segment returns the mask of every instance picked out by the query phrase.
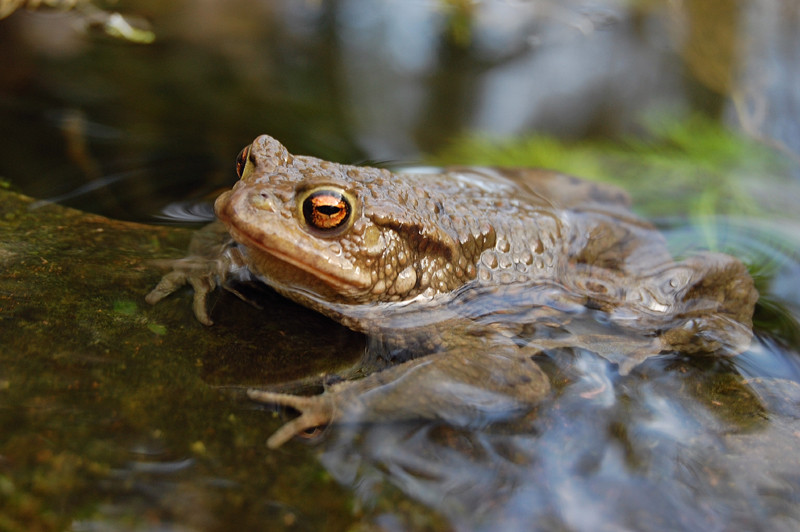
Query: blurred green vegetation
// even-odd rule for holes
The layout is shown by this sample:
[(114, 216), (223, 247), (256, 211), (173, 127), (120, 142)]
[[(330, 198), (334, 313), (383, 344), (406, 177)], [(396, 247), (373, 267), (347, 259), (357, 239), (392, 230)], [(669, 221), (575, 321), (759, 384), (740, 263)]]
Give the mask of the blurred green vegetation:
[(677, 119), (661, 112), (642, 119), (642, 133), (617, 140), (585, 140), (570, 142), (543, 135), (533, 135), (510, 139), (494, 138), (479, 134), (469, 134), (454, 140), (447, 148), (430, 158), (434, 164), (469, 164), (508, 167), (541, 167), (554, 169), (583, 178), (615, 184), (627, 190), (634, 198), (634, 209), (649, 218), (684, 216), (695, 218), (732, 214), (740, 216), (762, 216), (767, 214), (768, 206), (755, 200), (754, 188), (767, 184), (780, 187), (792, 185), (789, 173), (790, 161), (771, 148), (727, 128), (716, 121), (699, 114)]

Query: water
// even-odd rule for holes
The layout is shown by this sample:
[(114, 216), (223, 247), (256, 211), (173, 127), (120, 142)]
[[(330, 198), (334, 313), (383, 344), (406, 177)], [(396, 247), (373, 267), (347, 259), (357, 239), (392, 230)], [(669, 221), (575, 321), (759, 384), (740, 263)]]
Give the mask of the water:
[[(540, 163), (589, 177), (609, 176), (631, 192), (636, 211), (654, 220), (678, 257), (711, 247), (747, 262), (760, 292), (752, 346), (736, 358), (662, 356), (649, 358), (626, 375), (587, 349), (563, 349), (540, 362), (552, 380), (556, 396), (525, 416), (476, 428), (424, 422), (342, 426), (325, 431), (320, 439), (270, 452), (262, 444), (283, 421), (236, 394), (244, 387), (316, 374), (326, 353), (358, 358), (364, 340), (268, 292), (261, 312), (227, 295), (217, 300), (211, 330), (193, 323), (186, 292), (152, 310), (140, 301), (159, 273), (134, 281), (124, 271), (147, 272), (142, 243), (104, 242), (103, 251), (134, 250), (124, 263), (100, 258), (93, 232), (30, 265), (51, 269), (51, 279), (69, 278), (58, 259), (89, 250), (82, 258), (115, 270), (93, 276), (117, 291), (98, 300), (86, 289), (83, 306), (47, 311), (38, 301), (66, 299), (57, 283), (45, 294), (6, 277), (0, 301), (0, 326), (4, 341), (0, 386), (0, 529), (114, 529), (217, 530), (234, 526), (275, 529), (592, 530), (797, 529), (800, 464), (796, 454), (800, 397), (798, 235), (800, 125), (797, 88), (798, 10), (791, 2), (765, 0), (744, 8), (727, 2), (599, 2), (485, 2), (478, 4), (342, 0), (327, 2), (129, 2), (124, 11), (146, 16), (157, 38), (153, 45), (125, 44), (94, 30), (75, 30), (85, 14), (21, 11), (0, 22), (0, 137), (0, 179), (26, 194), (122, 220), (199, 226), (209, 216), (208, 201), (234, 181), (233, 157), (258, 134), (270, 133), (295, 152), (343, 162), (386, 161), (393, 164), (448, 163), (515, 163), (515, 144), (492, 150), (489, 141), (457, 138), (470, 133), (540, 137), (522, 148)], [(708, 126), (677, 127), (662, 135), (648, 120), (667, 115), (677, 124), (689, 124), (697, 112)], [(184, 353), (172, 331), (186, 331), (206, 345)], [(180, 254), (179, 245), (147, 249), (156, 259)], [(126, 333), (112, 336), (100, 324), (105, 320), (126, 323)], [(19, 244), (0, 253), (0, 261), (26, 248)], [(17, 223), (6, 211), (2, 223)]]

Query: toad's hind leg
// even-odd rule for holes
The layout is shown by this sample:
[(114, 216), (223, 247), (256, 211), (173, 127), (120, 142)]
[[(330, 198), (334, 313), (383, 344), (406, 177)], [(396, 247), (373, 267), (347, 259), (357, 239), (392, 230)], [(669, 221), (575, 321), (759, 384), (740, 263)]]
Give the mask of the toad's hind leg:
[(534, 351), (512, 347), (506, 347), (488, 354), (465, 349), (418, 358), (373, 374), (360, 380), (337, 383), (320, 395), (307, 397), (252, 390), (247, 393), (252, 400), (287, 407), (300, 411), (300, 416), (284, 425), (267, 441), (269, 448), (277, 448), (294, 436), (314, 427), (339, 422), (359, 423), (411, 419), (436, 419), (460, 426), (477, 426), (514, 416), (528, 410), (549, 393), (550, 387), (548, 378), (532, 358)]
[(755, 304), (759, 296), (752, 279), (743, 262), (722, 253), (706, 252), (688, 258), (665, 271), (663, 275), (671, 280), (677, 287), (674, 294), (668, 294), (667, 301), (674, 300), (672, 312), (674, 318), (670, 328), (663, 333), (661, 337), (665, 349), (679, 350), (685, 353), (707, 352), (722, 355), (736, 355), (749, 347), (752, 337), (752, 320)]

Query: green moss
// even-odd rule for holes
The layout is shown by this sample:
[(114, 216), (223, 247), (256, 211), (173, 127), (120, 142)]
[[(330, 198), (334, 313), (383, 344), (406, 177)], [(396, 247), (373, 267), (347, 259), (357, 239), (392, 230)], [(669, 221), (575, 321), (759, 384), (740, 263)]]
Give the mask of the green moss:
[(113, 305), (113, 311), (116, 313), (128, 316), (134, 316), (138, 311), (138, 306), (135, 302), (128, 300), (116, 300)]
[(148, 323), (147, 326), (148, 330), (158, 335), (162, 335), (166, 334), (167, 330), (165, 326), (158, 324), (152, 323)]

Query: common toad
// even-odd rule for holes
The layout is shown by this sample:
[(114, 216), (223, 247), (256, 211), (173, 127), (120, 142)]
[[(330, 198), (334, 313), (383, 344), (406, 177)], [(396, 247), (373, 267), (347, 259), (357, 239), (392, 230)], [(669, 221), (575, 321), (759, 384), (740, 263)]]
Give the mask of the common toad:
[(251, 399), (295, 408), (301, 415), (283, 426), (267, 443), (273, 448), (308, 429), (340, 420), (363, 421), (406, 418), (434, 418), (462, 424), (482, 423), (528, 410), (549, 394), (551, 384), (535, 360), (558, 347), (585, 348), (617, 364), (623, 374), (649, 356), (666, 352), (736, 354), (749, 346), (756, 292), (743, 263), (727, 255), (705, 252), (675, 263), (656, 229), (630, 212), (627, 195), (619, 189), (544, 170), (450, 167), (436, 173), (393, 173), (388, 170), (339, 164), (305, 156), (295, 156), (273, 138), (262, 135), (240, 153), (237, 162), (238, 183), (215, 201), (218, 222), (194, 243), (189, 257), (179, 260), (146, 299), (153, 304), (188, 282), (195, 288), (194, 312), (201, 322), (211, 324), (205, 300), (210, 291), (234, 277), (259, 279), (285, 296), (366, 334), (371, 340), (361, 370), (367, 376), (330, 385), (321, 395), (309, 397), (250, 390)]

